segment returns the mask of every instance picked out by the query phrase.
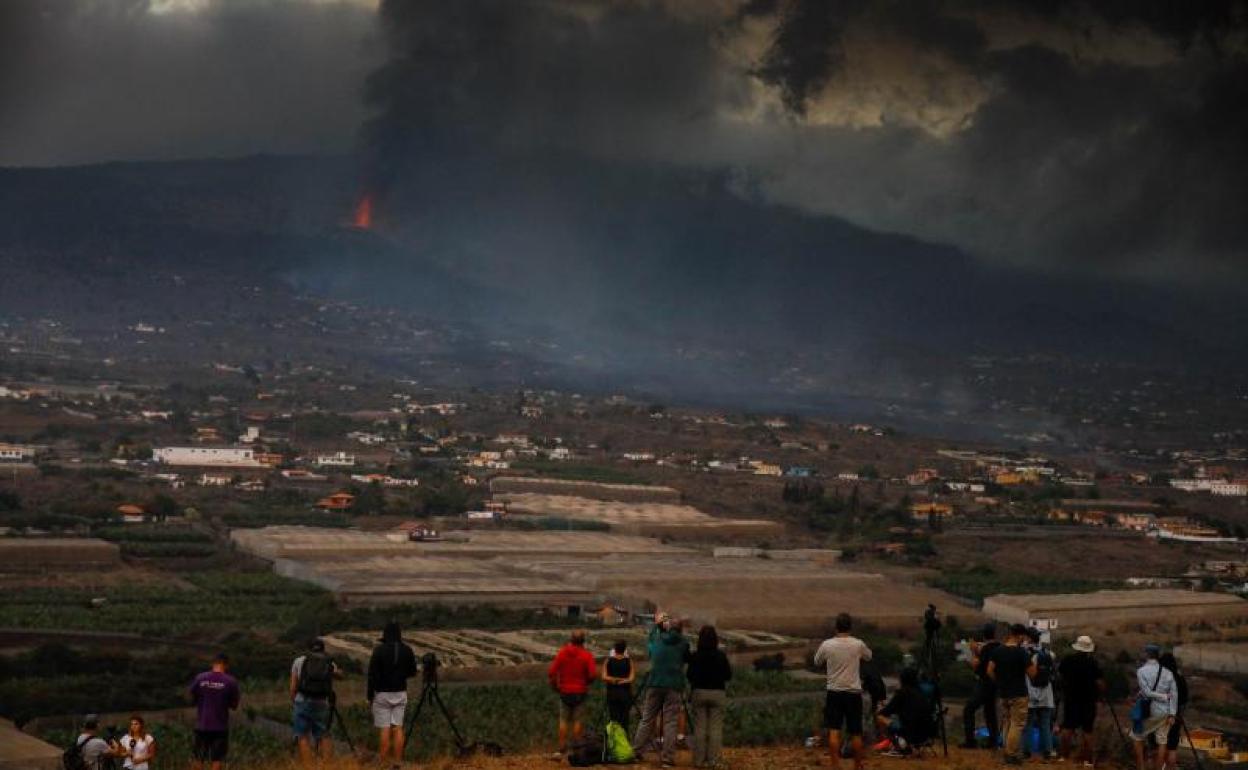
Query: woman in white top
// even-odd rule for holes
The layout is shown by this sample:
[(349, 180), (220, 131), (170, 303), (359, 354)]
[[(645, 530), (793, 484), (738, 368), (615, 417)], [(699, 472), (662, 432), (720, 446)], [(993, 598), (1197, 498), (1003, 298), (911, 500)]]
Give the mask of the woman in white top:
[(154, 737), (146, 732), (145, 723), (142, 717), (138, 715), (133, 715), (130, 720), (128, 733), (120, 739), (119, 743), (124, 752), (124, 758), (123, 767), (127, 770), (150, 770), (150, 762), (156, 757), (156, 743)]

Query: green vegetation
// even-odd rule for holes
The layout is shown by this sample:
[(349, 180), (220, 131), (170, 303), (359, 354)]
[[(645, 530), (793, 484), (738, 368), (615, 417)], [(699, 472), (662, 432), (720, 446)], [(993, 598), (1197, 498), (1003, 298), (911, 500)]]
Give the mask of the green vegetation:
[(206, 571), (185, 575), (189, 587), (175, 584), (110, 586), (97, 589), (73, 588), (32, 588), (0, 594), (0, 626), (110, 631), (163, 636), (189, 636), (206, 632), (216, 635), (223, 629), (236, 628), (281, 632), (292, 626), (309, 608), (329, 604), (329, 595), (318, 587), (265, 572)]
[(647, 480), (633, 473), (612, 467), (582, 464), (559, 461), (537, 460), (527, 460), (514, 463), (514, 468), (534, 471), (543, 476), (555, 479), (583, 481), (617, 484), (646, 484)]
[(1083, 593), (1116, 586), (1115, 582), (1056, 575), (1040, 575), (1016, 573), (999, 573), (991, 567), (984, 565), (977, 565), (966, 570), (948, 571), (929, 581), (932, 586), (977, 601), (994, 594)]
[(92, 531), (95, 536), (114, 542), (123, 543), (143, 542), (148, 543), (210, 543), (214, 541), (212, 534), (192, 527), (149, 525), (143, 525), (102, 527)]

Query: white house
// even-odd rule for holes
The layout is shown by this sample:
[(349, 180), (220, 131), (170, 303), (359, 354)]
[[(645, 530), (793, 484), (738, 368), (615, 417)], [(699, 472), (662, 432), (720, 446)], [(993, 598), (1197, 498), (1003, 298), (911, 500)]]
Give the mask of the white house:
[(1215, 481), (1210, 484), (1209, 490), (1213, 495), (1230, 496), (1248, 496), (1248, 481), (1242, 480), (1234, 481)]
[(31, 460), (36, 456), (38, 448), (31, 445), (0, 443), (0, 463), (6, 462), (15, 463), (25, 462)]
[(191, 447), (160, 447), (153, 450), (153, 460), (163, 464), (177, 466), (223, 467), (264, 467), (256, 458), (254, 449), (247, 447), (228, 447), (195, 446)]
[(318, 455), (314, 464), (320, 467), (353, 467), (356, 463), (356, 459), (354, 455), (342, 451), (338, 451), (329, 455)]

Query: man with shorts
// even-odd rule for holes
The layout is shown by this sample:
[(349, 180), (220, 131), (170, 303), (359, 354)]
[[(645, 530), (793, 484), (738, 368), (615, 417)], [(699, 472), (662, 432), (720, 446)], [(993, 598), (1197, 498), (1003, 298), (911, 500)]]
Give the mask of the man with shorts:
[(317, 750), (325, 759), (332, 756), (332, 741), (327, 735), (330, 724), (333, 694), (333, 680), (337, 672), (336, 665), (326, 653), (323, 640), (317, 638), (311, 642), (308, 653), (298, 657), (293, 661), (290, 674), (290, 695), (292, 702), (292, 729), (298, 744), (301, 762), (306, 766), (313, 766)]
[(560, 700), (557, 755), (562, 757), (567, 749), (569, 728), (574, 741), (581, 738), (583, 730), (581, 715), (590, 685), (597, 676), (597, 666), (593, 655), (585, 648), (586, 634), (583, 629), (577, 629), (572, 632), (569, 642), (558, 651), (548, 670), (548, 677), (551, 687), (557, 692)]
[(380, 642), (373, 650), (368, 667), (367, 684), (367, 696), (370, 703), (375, 728), (379, 731), (379, 758), (383, 765), (389, 754), (393, 768), (399, 768), (403, 760), (405, 745), (404, 723), (406, 706), (408, 701), (407, 681), (417, 673), (416, 657), (411, 647), (402, 641), (401, 630), (398, 622), (392, 621), (385, 626)]
[(824, 727), (827, 731), (831, 767), (838, 768), (840, 764), (841, 729), (850, 737), (855, 770), (861, 770), (864, 757), (862, 736), (863, 730), (863, 689), (860, 673), (861, 662), (871, 660), (872, 652), (864, 642), (851, 635), (852, 620), (849, 614), (841, 613), (835, 620), (835, 636), (823, 642), (814, 655), (815, 666), (826, 666), (827, 679), (824, 716)]
[(1106, 691), (1104, 675), (1094, 655), (1095, 645), (1090, 636), (1082, 635), (1071, 646), (1074, 652), (1061, 660), (1057, 668), (1063, 696), (1063, 711), (1060, 727), (1060, 750), (1062, 758), (1071, 758), (1071, 746), (1075, 732), (1080, 731), (1079, 749), (1074, 759), (1089, 765), (1094, 762), (1093, 752), (1095, 743), (1093, 734), (1099, 701)]
[(228, 753), (229, 712), (238, 708), (241, 697), (241, 690), (236, 679), (227, 673), (229, 659), (225, 653), (219, 653), (212, 661), (211, 669), (196, 676), (190, 686), (189, 691), (196, 713), (191, 767), (201, 770), (210, 765), (212, 770), (221, 770)]
[(1145, 662), (1137, 671), (1138, 697), (1147, 703), (1147, 711), (1140, 723), (1133, 725), (1132, 734), (1138, 770), (1146, 770), (1146, 744), (1151, 736), (1157, 747), (1156, 762), (1157, 770), (1163, 770), (1167, 753), (1166, 744), (1177, 708), (1178, 696), (1177, 683), (1173, 674), (1160, 664), (1161, 648), (1155, 644), (1149, 644), (1144, 647)]

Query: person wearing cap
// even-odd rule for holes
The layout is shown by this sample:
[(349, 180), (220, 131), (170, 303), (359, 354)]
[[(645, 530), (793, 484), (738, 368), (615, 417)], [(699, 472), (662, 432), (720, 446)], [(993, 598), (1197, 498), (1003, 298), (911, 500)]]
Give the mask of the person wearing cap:
[(289, 689), (292, 705), (292, 730), (298, 744), (300, 757), (304, 765), (311, 766), (314, 762), (317, 751), (325, 758), (331, 757), (333, 745), (327, 735), (330, 724), (333, 694), (333, 680), (337, 672), (336, 663), (326, 654), (324, 641), (318, 638), (311, 641), (308, 652), (295, 658), (290, 669)]
[(678, 731), (678, 720), (685, 683), (684, 665), (689, 656), (689, 646), (679, 623), (674, 623), (667, 613), (659, 613), (648, 637), (649, 670), (646, 694), (639, 724), (633, 740), (633, 747), (638, 759), (648, 750), (657, 730), (657, 723), (661, 718), (663, 738), (661, 746), (661, 764), (666, 767), (674, 766)]
[(567, 748), (570, 731), (573, 742), (579, 740), (583, 733), (581, 714), (591, 685), (597, 676), (597, 664), (595, 658), (586, 648), (586, 633), (584, 629), (574, 629), (569, 640), (556, 654), (548, 669), (548, 678), (550, 685), (559, 696), (558, 747), (555, 756), (562, 757)]
[(1010, 627), (1006, 640), (993, 650), (987, 668), (987, 675), (995, 684), (1002, 708), (1006, 733), (1004, 737), (1004, 763), (1008, 765), (1018, 765), (1022, 763), (1020, 752), (1029, 705), (1028, 680), (1037, 675), (1037, 667), (1034, 657), (1023, 645), (1027, 635), (1027, 628), (1021, 624), (1015, 624)]
[(872, 651), (863, 641), (851, 635), (852, 619), (848, 613), (840, 613), (835, 620), (835, 636), (824, 641), (815, 652), (813, 659), (815, 666), (826, 666), (826, 687), (823, 726), (827, 733), (831, 767), (839, 767), (843, 729), (851, 743), (854, 770), (861, 770), (864, 758), (863, 743), (863, 713), (861, 670), (861, 661), (871, 661)]
[(75, 745), (81, 753), (84, 766), (93, 770), (99, 767), (103, 758), (123, 756), (123, 752), (98, 736), (99, 724), (99, 717), (94, 714), (88, 714), (84, 719), (81, 733), (76, 738)]
[(1178, 699), (1178, 689), (1174, 675), (1160, 664), (1161, 649), (1158, 645), (1149, 643), (1144, 648), (1145, 661), (1137, 671), (1138, 698), (1148, 706), (1141, 722), (1133, 725), (1132, 734), (1138, 770), (1146, 770), (1146, 743), (1152, 735), (1158, 748), (1156, 759), (1157, 770), (1163, 770), (1167, 752), (1165, 748), (1169, 731), (1177, 711)]
[(995, 684), (987, 675), (988, 664), (993, 652), (1001, 644), (995, 639), (996, 627), (994, 623), (987, 623), (982, 628), (980, 642), (971, 645), (971, 655), (969, 663), (975, 675), (975, 688), (971, 698), (965, 704), (963, 713), (964, 739), (962, 749), (978, 749), (979, 745), (975, 738), (977, 712), (982, 709), (984, 721), (988, 731), (989, 745), (995, 749), (999, 742), (999, 724), (997, 712), (997, 692)]
[(200, 770), (211, 764), (212, 770), (220, 770), (228, 754), (229, 712), (238, 708), (241, 700), (241, 689), (236, 679), (228, 673), (229, 659), (225, 653), (220, 653), (214, 657), (210, 670), (197, 675), (190, 685), (189, 693), (196, 712), (191, 766)]
[(1099, 664), (1093, 654), (1096, 648), (1091, 636), (1082, 635), (1071, 645), (1072, 653), (1062, 658), (1058, 665), (1058, 675), (1063, 695), (1063, 711), (1060, 723), (1060, 755), (1064, 758), (1072, 758), (1071, 749), (1075, 732), (1080, 731), (1080, 742), (1075, 758), (1090, 766), (1094, 762), (1093, 752), (1095, 741), (1093, 735), (1097, 713), (1097, 704), (1106, 691), (1106, 680)]
[(389, 755), (394, 769), (402, 764), (405, 746), (404, 726), (406, 706), (408, 702), (407, 684), (409, 679), (417, 673), (417, 663), (413, 649), (403, 642), (400, 625), (395, 621), (390, 621), (385, 627), (379, 644), (372, 650), (367, 673), (367, 698), (370, 704), (375, 728), (379, 731), (379, 760), (384, 764)]

